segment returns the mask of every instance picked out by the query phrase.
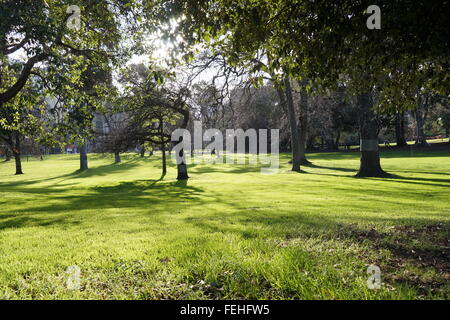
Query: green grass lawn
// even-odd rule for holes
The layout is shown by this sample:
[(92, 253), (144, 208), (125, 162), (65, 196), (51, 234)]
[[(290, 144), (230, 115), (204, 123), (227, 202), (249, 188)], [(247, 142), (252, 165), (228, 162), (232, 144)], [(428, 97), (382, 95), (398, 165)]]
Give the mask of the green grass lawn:
[[(305, 174), (289, 172), (288, 155), (283, 155), (280, 175), (261, 175), (258, 167), (238, 165), (198, 165), (189, 167), (191, 179), (186, 183), (177, 182), (175, 169), (171, 167), (165, 179), (160, 181), (160, 160), (157, 155), (143, 159), (133, 155), (126, 156), (121, 164), (112, 164), (113, 156), (90, 155), (90, 170), (77, 174), (78, 156), (49, 156), (43, 161), (24, 159), (24, 176), (14, 176), (14, 163), (0, 163), (0, 299), (310, 299), (411, 299), (450, 298), (450, 152), (427, 153), (386, 152), (381, 155), (383, 168), (396, 176), (387, 179), (353, 177), (359, 165), (358, 152), (309, 154), (314, 167), (304, 167)], [(383, 284), (380, 290), (367, 289), (367, 268), (371, 263), (380, 266)], [(68, 267), (74, 265), (81, 269), (81, 290), (69, 290), (66, 286)]]
[[(427, 139), (427, 142), (431, 145), (441, 144), (444, 143), (448, 143), (450, 139), (448, 138), (443, 138), (441, 139)], [(383, 148), (384, 147), (396, 147), (398, 143), (394, 142), (389, 142), (387, 146), (385, 143), (381, 143), (380, 142), (379, 147)], [(360, 149), (360, 145), (352, 145), (348, 147), (351, 149), (349, 150), (354, 150), (356, 151)], [(416, 141), (410, 140), (407, 143), (408, 147), (415, 147)], [(345, 146), (341, 146), (340, 149), (345, 150), (346, 150)]]

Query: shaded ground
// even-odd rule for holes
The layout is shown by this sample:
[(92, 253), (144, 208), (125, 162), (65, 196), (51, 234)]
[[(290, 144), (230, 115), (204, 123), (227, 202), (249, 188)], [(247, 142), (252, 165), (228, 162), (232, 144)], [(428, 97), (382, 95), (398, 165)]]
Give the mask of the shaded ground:
[[(380, 233), (374, 228), (366, 230), (361, 230), (354, 226), (346, 226), (346, 231), (339, 233), (338, 237), (344, 236), (356, 241), (361, 242), (371, 241), (370, 246), (375, 250), (385, 250), (389, 252), (391, 256), (388, 260), (381, 260), (377, 262), (386, 273), (385, 281), (391, 285), (402, 283), (418, 288), (418, 291), (421, 296), (425, 296), (438, 292), (446, 296), (450, 279), (450, 224), (437, 223), (439, 224), (420, 226), (412, 226), (404, 225), (391, 227), (391, 231)], [(407, 265), (412, 266), (413, 272), (406, 272), (396, 275), (396, 271), (400, 270)], [(426, 276), (426, 269), (431, 269), (439, 276), (431, 278)]]

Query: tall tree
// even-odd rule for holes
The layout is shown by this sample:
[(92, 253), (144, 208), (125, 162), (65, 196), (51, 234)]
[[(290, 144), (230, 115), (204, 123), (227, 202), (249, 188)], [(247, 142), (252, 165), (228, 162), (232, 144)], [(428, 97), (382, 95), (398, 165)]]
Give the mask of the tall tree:
[[(132, 65), (123, 71), (121, 80), (125, 87), (125, 95), (129, 105), (123, 110), (130, 114), (132, 126), (129, 130), (135, 134), (137, 140), (143, 143), (147, 141), (165, 148), (170, 141), (171, 137), (170, 133), (164, 130), (174, 129), (178, 124), (178, 128), (187, 129), (190, 118), (190, 110), (187, 100), (190, 91), (183, 87), (176, 87), (173, 82), (171, 84), (171, 74), (163, 70), (153, 70), (143, 65)], [(182, 150), (178, 155), (177, 167), (178, 171), (177, 180), (188, 180), (187, 166), (184, 153)]]
[(20, 93), (6, 103), (4, 103), (0, 109), (0, 140), (4, 142), (8, 149), (8, 153), (12, 154), (15, 160), (16, 174), (23, 174), (21, 159), (22, 150), (21, 146), (22, 142), (25, 137), (44, 143), (49, 134), (49, 124), (46, 115), (46, 102), (41, 97), (42, 86), (36, 78), (27, 84)]
[(286, 98), (285, 103), (286, 107), (288, 111), (290, 127), (291, 127), (291, 137), (292, 159), (292, 171), (298, 172), (302, 171), (300, 170), (301, 160), (300, 137), (297, 122), (297, 120), (294, 103), (292, 92), (291, 81), (287, 76), (284, 80), (284, 93)]
[(370, 93), (365, 93), (357, 96), (357, 101), (359, 113), (359, 132), (361, 141), (360, 148), (361, 151), (360, 168), (356, 176), (365, 177), (380, 177), (387, 174), (381, 169), (378, 142), (378, 134), (379, 130), (374, 110), (372, 109), (373, 105), (373, 95)]
[(300, 93), (299, 101), (298, 106), (299, 104), (299, 118), (298, 123), (299, 141), (299, 145), (300, 161), (301, 165), (308, 165), (312, 163), (306, 158), (306, 145), (308, 122), (308, 108), (309, 110), (308, 101), (308, 93), (305, 87), (307, 82), (303, 81), (304, 82), (297, 82), (300, 89), (299, 95)]
[[(59, 120), (72, 114), (75, 104), (86, 102), (86, 98), (76, 98), (83, 94), (80, 86), (81, 76), (89, 67), (96, 66), (104, 70), (119, 62), (126, 48), (121, 40), (133, 33), (133, 39), (139, 39), (139, 34), (136, 13), (138, 8), (133, 0), (93, 1), (49, 1), (5, 0), (0, 2), (0, 109), (4, 115), (8, 104), (19, 96), (30, 84), (31, 75), (38, 77), (45, 83), (47, 90), (41, 94), (47, 96), (65, 96), (64, 105), (60, 99), (56, 106), (67, 108), (66, 112), (61, 112)], [(63, 128), (72, 129), (67, 123), (54, 131), (61, 139), (68, 135), (62, 131)], [(25, 110), (18, 110), (23, 114)]]

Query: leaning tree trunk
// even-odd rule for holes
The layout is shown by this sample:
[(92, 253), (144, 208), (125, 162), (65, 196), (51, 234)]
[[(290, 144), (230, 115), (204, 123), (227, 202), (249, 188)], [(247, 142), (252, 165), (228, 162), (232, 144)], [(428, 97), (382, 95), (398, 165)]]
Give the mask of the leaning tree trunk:
[(407, 142), (405, 136), (405, 120), (404, 113), (403, 111), (401, 112), (397, 112), (395, 118), (395, 125), (396, 141), (397, 147), (402, 147), (407, 146)]
[(80, 147), (80, 171), (83, 171), (88, 170), (88, 164), (87, 151), (86, 144), (84, 141), (83, 143)]
[(357, 174), (358, 177), (381, 177), (387, 175), (382, 169), (380, 163), (380, 157), (378, 145), (378, 126), (375, 114), (372, 108), (372, 99), (370, 93), (366, 93), (358, 96), (359, 117), (360, 143), (361, 156), (360, 163), (360, 168)]
[(22, 166), (21, 161), (21, 148), (20, 139), (19, 135), (17, 135), (15, 140), (15, 144), (13, 150), (13, 155), (15, 159), (16, 175), (20, 175), (23, 174)]
[(114, 154), (115, 158), (115, 163), (121, 163), (121, 157), (119, 152), (115, 152)]
[(306, 90), (302, 89), (301, 94), (300, 103), (300, 107), (299, 130), (298, 128), (299, 136), (299, 144), (300, 164), (302, 165), (306, 165), (310, 164), (306, 157), (306, 137), (308, 122), (308, 95)]
[[(289, 78), (286, 77), (284, 80), (285, 88), (286, 105), (288, 112), (288, 116), (290, 125), (291, 133), (291, 138), (292, 160), (292, 171), (298, 172), (302, 171), (301, 170), (300, 166), (301, 162), (300, 145), (299, 130), (298, 130), (296, 118), (294, 106), (292, 94), (292, 90)], [(280, 99), (282, 96), (280, 93)]]

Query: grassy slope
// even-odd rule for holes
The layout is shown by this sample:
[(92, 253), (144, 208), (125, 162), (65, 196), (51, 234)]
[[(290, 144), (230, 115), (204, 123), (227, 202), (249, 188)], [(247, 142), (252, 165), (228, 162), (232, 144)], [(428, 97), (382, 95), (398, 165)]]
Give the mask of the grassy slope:
[[(13, 176), (13, 163), (0, 163), (0, 298), (139, 298), (143, 299), (178, 298), (294, 298), (308, 299), (450, 298), (449, 244), (450, 208), (450, 153), (436, 152), (427, 154), (383, 153), (383, 169), (402, 177), (387, 179), (359, 179), (351, 177), (359, 164), (358, 153), (313, 154), (310, 158), (316, 166), (306, 169), (307, 174), (290, 173), (286, 155), (283, 159), (281, 173), (277, 175), (261, 175), (258, 168), (250, 166), (200, 165), (189, 168), (191, 177), (187, 184), (175, 182), (175, 169), (171, 167), (164, 182), (157, 180), (160, 175), (159, 159), (155, 157), (143, 160), (130, 155), (122, 164), (114, 165), (111, 158), (90, 155), (90, 171), (77, 174), (77, 156), (53, 156), (43, 161), (24, 162), (25, 176)], [(382, 290), (369, 290), (366, 285), (368, 264), (380, 265), (384, 284)], [(77, 264), (82, 270), (80, 291), (66, 290), (66, 267)]]

